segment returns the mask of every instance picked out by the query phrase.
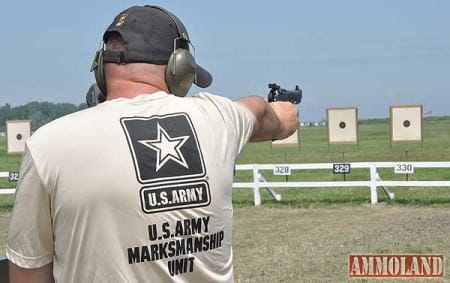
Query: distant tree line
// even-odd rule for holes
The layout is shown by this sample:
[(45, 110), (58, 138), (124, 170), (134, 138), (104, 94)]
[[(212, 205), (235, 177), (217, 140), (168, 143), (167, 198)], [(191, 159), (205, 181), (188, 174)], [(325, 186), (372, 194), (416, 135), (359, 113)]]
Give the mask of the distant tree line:
[(0, 131), (5, 131), (5, 122), (8, 120), (31, 120), (31, 127), (33, 131), (37, 129), (43, 125), (55, 119), (63, 116), (86, 108), (87, 107), (85, 103), (78, 105), (79, 106), (69, 103), (62, 103), (40, 102), (30, 102), (25, 105), (13, 107), (8, 103), (3, 106), (0, 106)]

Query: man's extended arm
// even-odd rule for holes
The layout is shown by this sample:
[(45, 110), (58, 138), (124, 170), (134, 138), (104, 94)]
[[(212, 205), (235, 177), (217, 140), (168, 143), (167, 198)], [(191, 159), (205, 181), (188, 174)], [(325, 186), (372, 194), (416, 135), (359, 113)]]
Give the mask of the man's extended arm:
[(296, 107), (289, 102), (282, 101), (269, 103), (261, 97), (255, 96), (250, 96), (237, 100), (238, 103), (246, 107), (255, 115), (257, 122), (250, 141), (261, 141), (286, 138), (296, 131), (298, 127), (298, 111)]
[(13, 264), (10, 260), (9, 265), (9, 282), (12, 283), (54, 283), (53, 271), (53, 267), (52, 263), (39, 268), (31, 269), (25, 269)]

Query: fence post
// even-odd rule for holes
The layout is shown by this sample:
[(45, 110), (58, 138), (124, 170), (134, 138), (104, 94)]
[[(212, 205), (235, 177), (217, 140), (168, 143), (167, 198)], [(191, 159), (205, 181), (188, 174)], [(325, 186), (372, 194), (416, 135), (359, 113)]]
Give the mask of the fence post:
[(257, 165), (254, 165), (253, 168), (253, 184), (254, 200), (255, 206), (260, 206), (261, 204), (261, 199), (259, 187), (259, 171)]
[(375, 164), (371, 164), (370, 167), (370, 184), (371, 200), (371, 204), (377, 204), (378, 200), (377, 191), (377, 169)]

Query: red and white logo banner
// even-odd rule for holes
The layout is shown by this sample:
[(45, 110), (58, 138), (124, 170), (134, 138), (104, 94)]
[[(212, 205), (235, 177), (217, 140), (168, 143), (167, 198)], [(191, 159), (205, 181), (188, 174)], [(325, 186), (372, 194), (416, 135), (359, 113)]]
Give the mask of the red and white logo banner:
[(407, 278), (440, 278), (444, 277), (444, 255), (414, 254), (400, 254), (396, 255), (392, 254), (387, 255), (379, 254), (356, 254), (354, 255), (349, 255), (348, 268), (349, 277), (356, 278), (369, 278), (384, 277)]

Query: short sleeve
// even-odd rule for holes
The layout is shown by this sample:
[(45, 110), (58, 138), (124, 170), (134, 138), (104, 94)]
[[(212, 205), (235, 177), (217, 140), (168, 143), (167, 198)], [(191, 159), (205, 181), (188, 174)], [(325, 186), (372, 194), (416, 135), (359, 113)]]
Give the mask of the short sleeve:
[(18, 182), (14, 202), (8, 236), (6, 251), (6, 255), (9, 260), (20, 267), (25, 268), (38, 268), (50, 263), (53, 259), (53, 235), (51, 221), (51, 216), (50, 197), (43, 185), (30, 152), (27, 147), (22, 159)]
[(230, 101), (233, 106), (231, 112), (234, 119), (233, 121), (236, 127), (237, 133), (239, 138), (238, 141), (238, 152), (240, 152), (248, 141), (249, 141), (253, 133), (256, 123), (256, 119), (254, 115), (248, 108), (243, 105), (236, 102)]
[(218, 96), (213, 95), (205, 93), (200, 93), (199, 97), (205, 98), (213, 102), (218, 109), (222, 116), (224, 116), (224, 120), (228, 127), (232, 129), (236, 133), (237, 141), (237, 147), (236, 152), (239, 153), (250, 139), (253, 133), (255, 126), (256, 122), (256, 118), (252, 112), (248, 108), (243, 105), (224, 97)]

